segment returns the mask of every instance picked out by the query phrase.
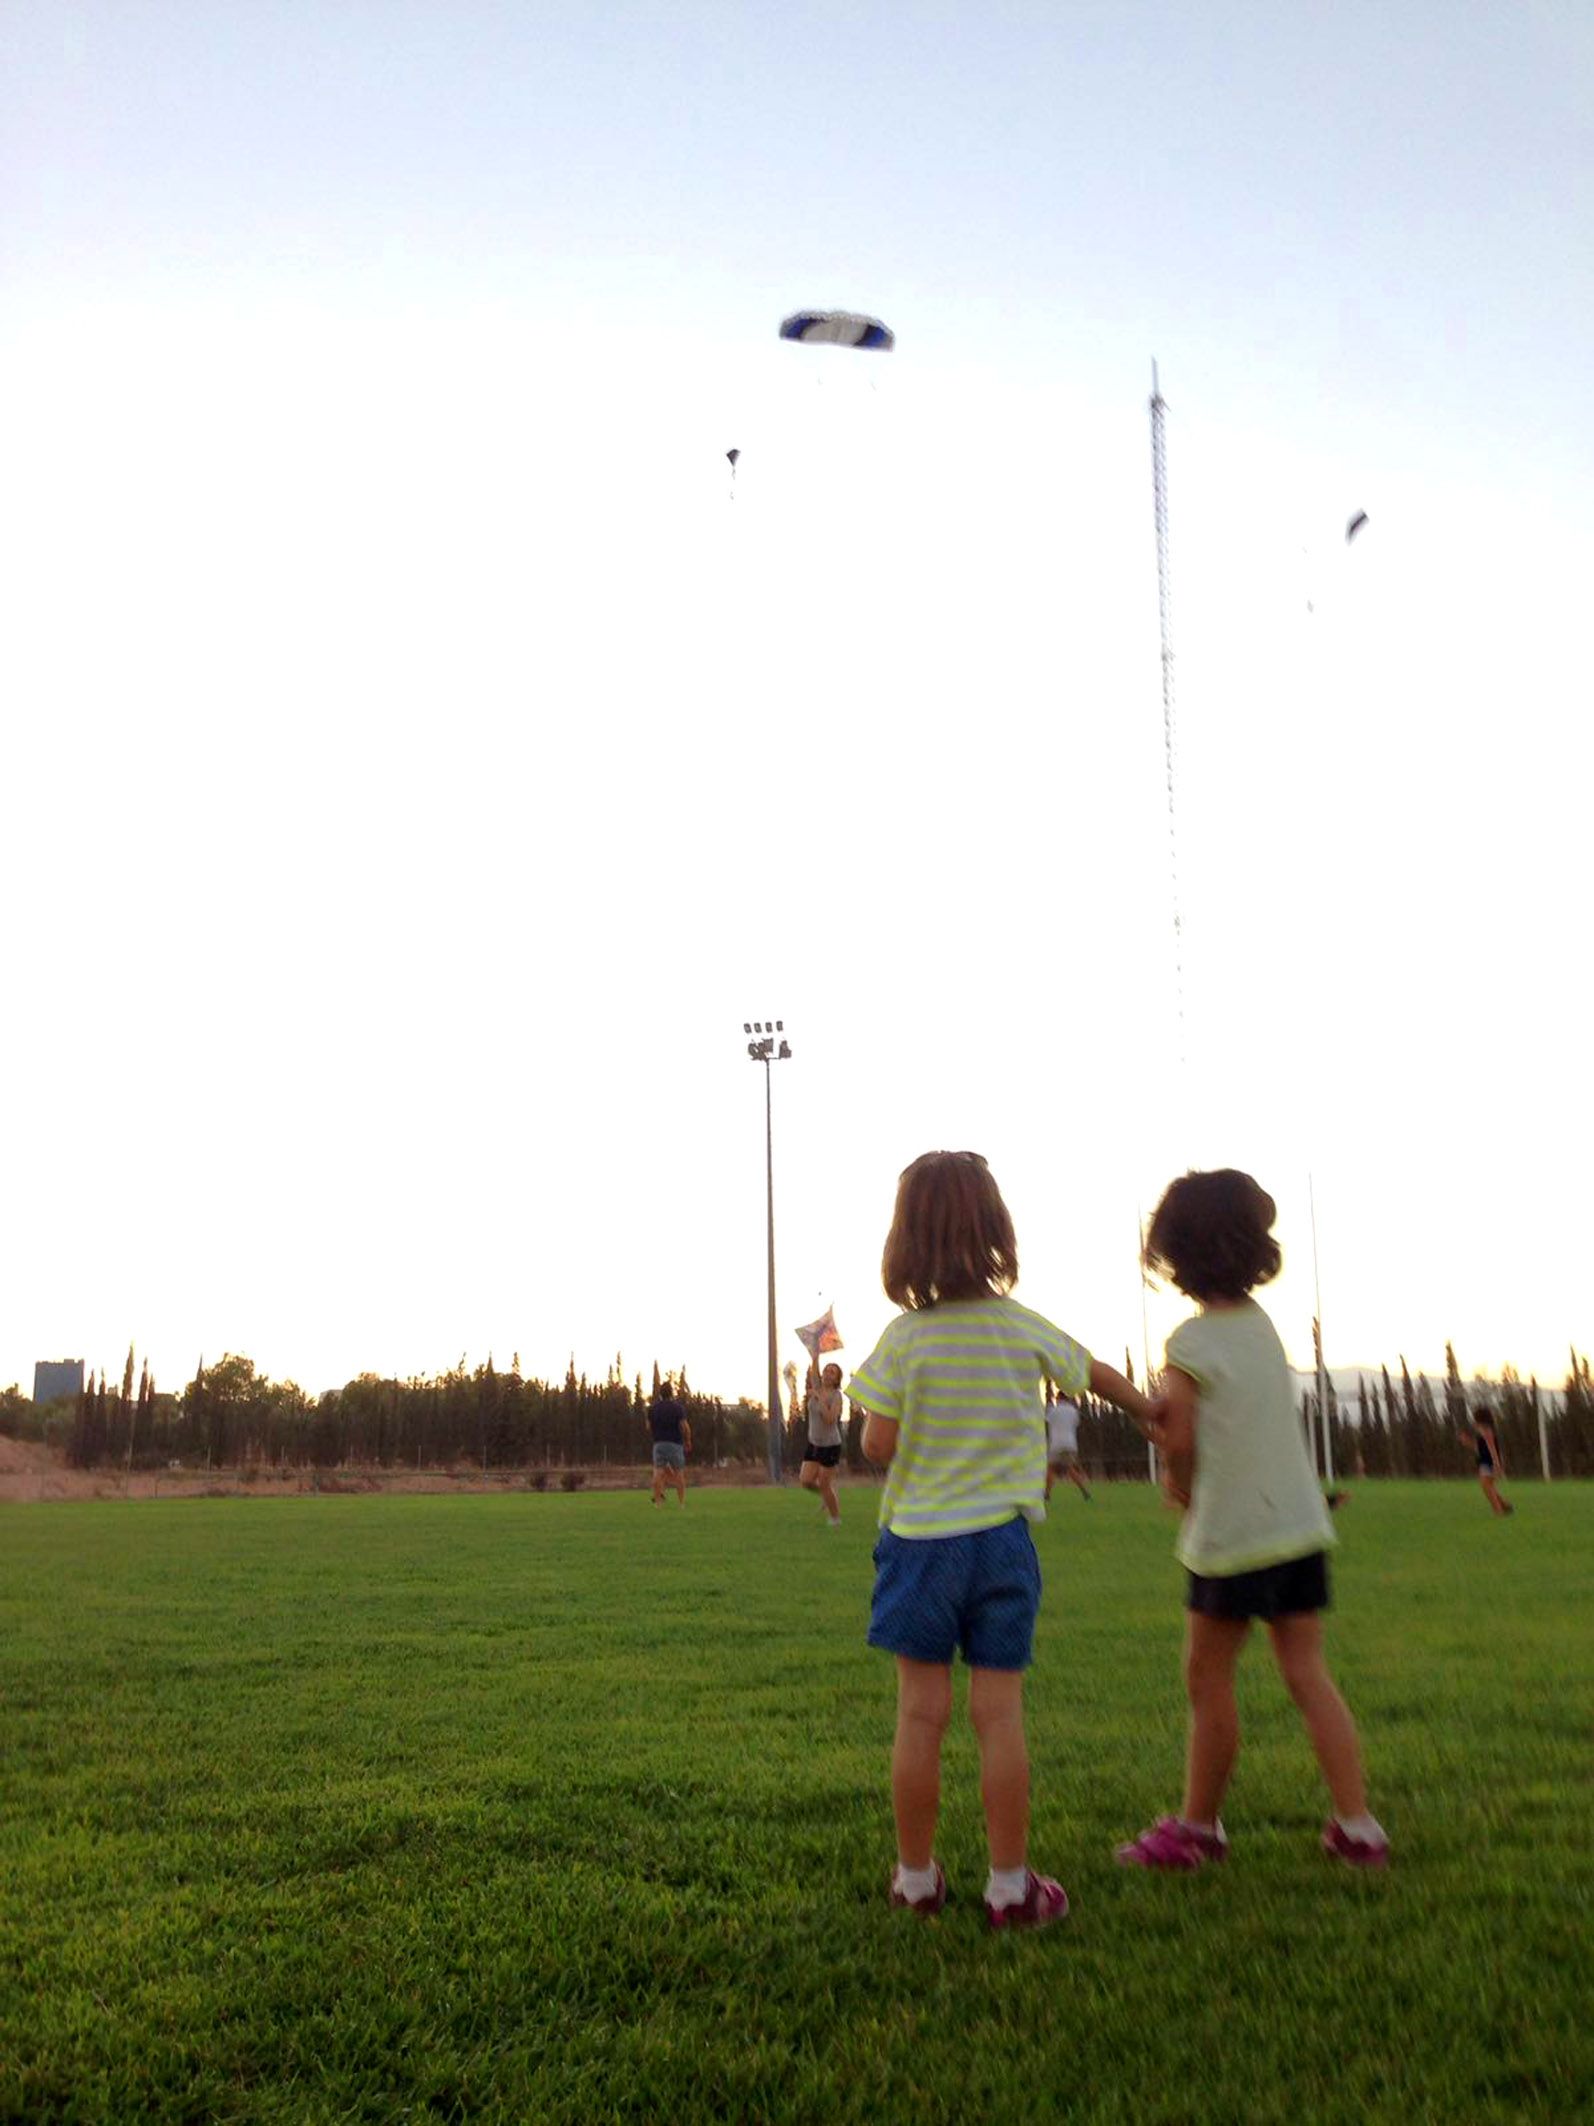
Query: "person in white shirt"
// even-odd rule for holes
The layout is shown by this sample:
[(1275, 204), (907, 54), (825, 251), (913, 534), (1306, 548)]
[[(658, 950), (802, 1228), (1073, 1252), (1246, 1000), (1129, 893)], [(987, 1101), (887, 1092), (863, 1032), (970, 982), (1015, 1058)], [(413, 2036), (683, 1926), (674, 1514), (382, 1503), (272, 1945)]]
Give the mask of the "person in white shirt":
[(1048, 1384), (1046, 1412), (1047, 1444), (1047, 1465), (1046, 1495), (1049, 1500), (1055, 1480), (1061, 1476), (1072, 1482), (1088, 1502), (1093, 1496), (1078, 1454), (1078, 1426), (1080, 1413), (1078, 1405)]

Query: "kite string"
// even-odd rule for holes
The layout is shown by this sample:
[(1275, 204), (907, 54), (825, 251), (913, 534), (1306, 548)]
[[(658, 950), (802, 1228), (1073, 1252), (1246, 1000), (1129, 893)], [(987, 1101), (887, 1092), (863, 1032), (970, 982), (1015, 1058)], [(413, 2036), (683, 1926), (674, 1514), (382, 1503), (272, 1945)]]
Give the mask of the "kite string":
[(1161, 664), (1161, 675), (1171, 891), (1178, 1060), (1182, 1078), (1186, 1059), (1186, 1047), (1181, 906), (1176, 815), (1176, 772), (1175, 707), (1169, 557), (1169, 529), (1164, 418), (1166, 409), (1153, 363), (1153, 394), (1150, 401)]

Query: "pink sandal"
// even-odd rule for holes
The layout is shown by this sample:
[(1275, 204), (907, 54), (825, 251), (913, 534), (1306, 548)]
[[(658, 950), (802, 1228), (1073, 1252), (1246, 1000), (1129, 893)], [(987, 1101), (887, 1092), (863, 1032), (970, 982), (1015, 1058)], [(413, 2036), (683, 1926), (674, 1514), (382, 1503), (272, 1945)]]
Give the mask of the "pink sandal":
[(1387, 1840), (1375, 1841), (1352, 1837), (1337, 1820), (1331, 1818), (1325, 1825), (1321, 1840), (1324, 1851), (1348, 1865), (1365, 1868), (1382, 1868), (1388, 1864), (1390, 1851)]
[(897, 1886), (894, 1873), (890, 1893), (890, 1903), (893, 1908), (909, 1909), (922, 1918), (930, 1918), (938, 1915), (945, 1905), (949, 1894), (945, 1876), (938, 1861), (933, 1861), (935, 1880), (933, 1890), (926, 1896), (916, 1900), (908, 1898)]
[(989, 1926), (994, 1929), (1043, 1927), (1065, 1917), (1069, 1909), (1069, 1901), (1061, 1884), (1054, 1879), (1040, 1876), (1030, 1869), (1027, 1873), (1025, 1895), (1018, 1903), (999, 1908), (987, 1901), (986, 1912)]
[(1165, 1816), (1134, 1840), (1117, 1848), (1116, 1858), (1120, 1865), (1168, 1871), (1193, 1871), (1210, 1862), (1220, 1862), (1227, 1856), (1228, 1841), (1221, 1831), (1206, 1832), (1187, 1825), (1174, 1816)]

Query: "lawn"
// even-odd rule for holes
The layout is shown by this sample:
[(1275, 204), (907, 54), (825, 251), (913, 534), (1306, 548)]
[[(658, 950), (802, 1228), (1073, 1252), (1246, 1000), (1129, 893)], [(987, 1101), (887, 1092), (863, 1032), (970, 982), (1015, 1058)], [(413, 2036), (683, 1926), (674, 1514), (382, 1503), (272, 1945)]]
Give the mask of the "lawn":
[(1033, 1858), (1066, 1881), (1075, 1909), (1051, 1934), (988, 1937), (978, 1900), (984, 1871), (972, 1747), (962, 1718), (949, 1748), (941, 1849), (957, 1901), (932, 1925), (886, 1909), (891, 1664), (865, 1647), (873, 1493), (855, 1486), (836, 1536), (797, 1490), (695, 1493), (685, 1513), (635, 1493), (0, 1506), (0, 2119), (82, 2121), (1000, 2121), (1573, 2120), (1594, 2110), (1594, 1630), (1594, 1487), (1518, 1485), (1516, 1518), (1495, 1522), (1471, 1485), (1362, 1484), (1343, 1512), (1331, 1656), (1363, 1731), (1373, 1798), (1399, 1856), (1383, 1878), (1337, 1869), (1316, 1846), (1324, 1806), (1303, 1736), (1261, 1646), (1246, 1661), (1229, 1864), (1191, 1879), (1119, 1871), (1111, 1847), (1175, 1801), (1183, 1728), (1172, 1524), (1144, 1486), (1063, 1495), (1038, 1538), (1048, 1583), (1029, 1705), (1036, 1788)]

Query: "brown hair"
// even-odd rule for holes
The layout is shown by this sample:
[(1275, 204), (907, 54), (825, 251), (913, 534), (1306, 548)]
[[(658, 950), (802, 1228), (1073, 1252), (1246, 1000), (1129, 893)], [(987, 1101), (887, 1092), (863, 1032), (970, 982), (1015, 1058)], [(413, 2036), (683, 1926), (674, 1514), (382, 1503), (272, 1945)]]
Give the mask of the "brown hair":
[(924, 1154), (903, 1170), (882, 1261), (882, 1280), (888, 1296), (901, 1307), (918, 1310), (945, 1301), (1000, 1295), (1013, 1286), (1019, 1272), (1012, 1219), (983, 1157), (975, 1153), (938, 1151)]
[(1270, 1230), (1277, 1215), (1274, 1201), (1249, 1174), (1232, 1169), (1188, 1173), (1170, 1184), (1153, 1215), (1141, 1257), (1147, 1271), (1168, 1275), (1179, 1289), (1200, 1302), (1237, 1300), (1278, 1274), (1283, 1256)]

